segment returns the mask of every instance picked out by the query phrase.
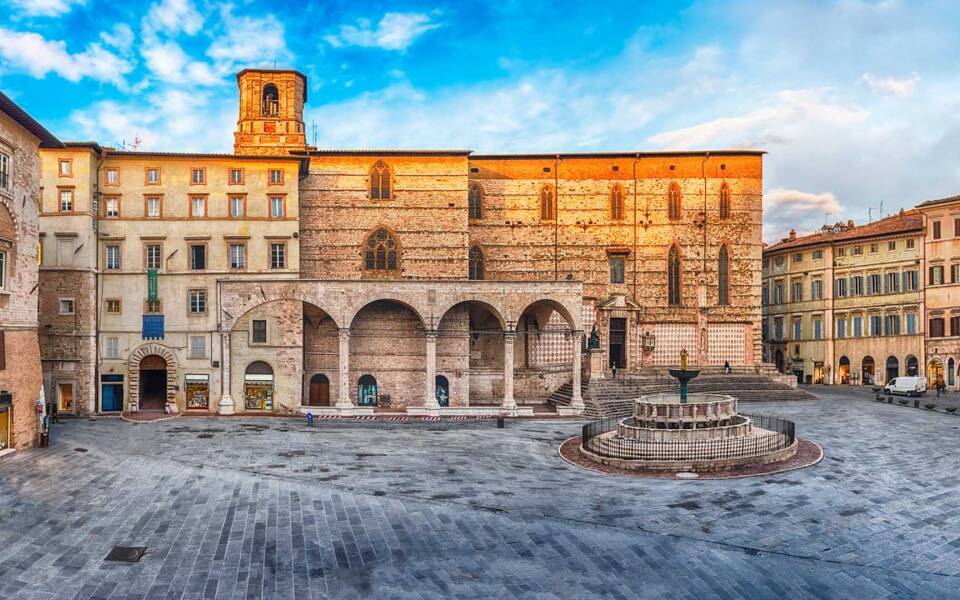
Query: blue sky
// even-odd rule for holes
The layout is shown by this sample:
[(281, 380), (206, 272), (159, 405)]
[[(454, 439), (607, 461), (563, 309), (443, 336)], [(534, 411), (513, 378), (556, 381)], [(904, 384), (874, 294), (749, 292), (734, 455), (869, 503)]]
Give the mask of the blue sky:
[(685, 2), (528, 0), (495, 2), (351, 1), (270, 3), (239, 0), (0, 0), (9, 10), (0, 11), (0, 87), (63, 139), (92, 139), (109, 146), (140, 139), (142, 149), (229, 151), (236, 118), (235, 71), (250, 66), (294, 67), (309, 75), (308, 132), (314, 122), (320, 148), (464, 148), (488, 152), (758, 148), (770, 152), (765, 163), (765, 237), (772, 242), (793, 226), (804, 232), (840, 219), (862, 221), (910, 207), (923, 200), (960, 193), (960, 2), (919, 0), (772, 2), (702, 0)]

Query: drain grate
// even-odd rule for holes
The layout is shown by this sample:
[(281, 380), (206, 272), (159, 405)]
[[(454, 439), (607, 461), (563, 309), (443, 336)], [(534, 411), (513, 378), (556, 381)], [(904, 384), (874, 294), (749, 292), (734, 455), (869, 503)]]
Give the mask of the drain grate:
[(85, 453), (89, 451), (85, 448), (79, 447), (75, 448), (74, 447), (74, 451), (82, 453)]
[(111, 561), (133, 563), (138, 563), (145, 553), (147, 549), (146, 547), (137, 547), (115, 546), (108, 554), (104, 560)]
[(209, 433), (202, 433), (197, 435), (197, 438), (204, 439), (208, 439), (213, 437), (213, 434)]

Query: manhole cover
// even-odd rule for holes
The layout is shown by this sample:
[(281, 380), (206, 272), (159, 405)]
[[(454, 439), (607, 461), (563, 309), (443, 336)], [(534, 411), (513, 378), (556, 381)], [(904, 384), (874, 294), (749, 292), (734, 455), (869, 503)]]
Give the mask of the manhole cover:
[(110, 551), (105, 560), (112, 561), (134, 563), (139, 562), (146, 551), (146, 547), (134, 547), (116, 546)]
[(683, 479), (694, 479), (699, 477), (698, 473), (688, 472), (680, 472), (675, 475), (676, 478)]
[(89, 451), (85, 448), (79, 447), (75, 448), (74, 447), (74, 451), (82, 453), (85, 453)]

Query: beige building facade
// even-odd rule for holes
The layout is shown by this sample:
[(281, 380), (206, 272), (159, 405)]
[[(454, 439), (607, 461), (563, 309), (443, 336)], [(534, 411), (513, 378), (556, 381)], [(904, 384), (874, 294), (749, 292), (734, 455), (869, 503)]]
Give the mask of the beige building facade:
[(931, 381), (942, 381), (951, 391), (960, 389), (956, 371), (960, 362), (960, 195), (920, 203), (918, 209), (924, 217), (924, 231), (926, 274), (925, 302), (927, 319), (926, 336), (926, 374)]

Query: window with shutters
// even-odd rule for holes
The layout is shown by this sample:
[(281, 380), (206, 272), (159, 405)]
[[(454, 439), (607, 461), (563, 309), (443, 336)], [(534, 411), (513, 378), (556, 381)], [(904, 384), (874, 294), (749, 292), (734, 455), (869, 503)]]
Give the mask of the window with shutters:
[(940, 265), (936, 266), (931, 266), (929, 269), (929, 283), (932, 285), (939, 285), (944, 283), (944, 266)]
[(206, 269), (206, 250), (207, 248), (205, 244), (190, 244), (188, 247), (190, 266), (190, 270), (202, 270)]
[(932, 231), (932, 237), (935, 241), (941, 239), (941, 221), (934, 221), (931, 223)]
[(811, 300), (823, 300), (823, 283), (822, 279), (813, 279), (811, 283)]
[(862, 296), (864, 293), (864, 280), (863, 276), (859, 276), (850, 277), (850, 296)]
[(914, 313), (908, 313), (905, 315), (906, 327), (906, 333), (912, 335), (917, 333), (916, 329), (917, 319), (917, 315)]
[(852, 320), (852, 328), (854, 337), (862, 337), (863, 333), (862, 322), (862, 316), (854, 316)]
[(105, 266), (106, 270), (119, 270), (121, 267), (121, 259), (120, 246), (116, 244), (108, 244), (105, 248)]
[(122, 309), (121, 299), (105, 299), (106, 308), (106, 312), (113, 314), (120, 314)]
[(960, 336), (960, 316), (950, 316), (950, 336)]
[(162, 248), (160, 244), (153, 243), (144, 245), (144, 260), (146, 269), (160, 269), (162, 264)]
[(206, 184), (206, 168), (191, 168), (191, 185), (202, 185)]
[(934, 317), (929, 320), (929, 335), (932, 337), (945, 337), (945, 332), (944, 328), (945, 322), (943, 317)]
[(235, 243), (229, 245), (229, 253), (230, 269), (235, 270), (242, 270), (246, 268), (246, 245), (244, 244)]
[(791, 287), (791, 302), (803, 302), (803, 284), (802, 280), (793, 280)]
[(190, 358), (206, 358), (206, 336), (190, 336)]
[(105, 357), (109, 359), (114, 359), (119, 358), (119, 339), (116, 337), (107, 337), (105, 340)]
[(846, 337), (846, 325), (847, 323), (845, 317), (841, 317), (836, 319), (836, 336), (838, 339), (842, 339)]
[(207, 311), (207, 294), (206, 289), (189, 289), (189, 310), (190, 314), (205, 314)]

